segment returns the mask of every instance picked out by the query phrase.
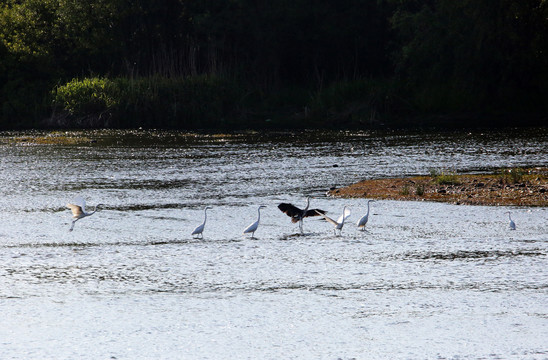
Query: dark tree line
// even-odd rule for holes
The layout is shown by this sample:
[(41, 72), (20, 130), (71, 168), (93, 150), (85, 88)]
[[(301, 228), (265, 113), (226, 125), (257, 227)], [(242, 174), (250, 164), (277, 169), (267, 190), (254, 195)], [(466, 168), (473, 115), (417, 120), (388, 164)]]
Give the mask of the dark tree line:
[(79, 0), (0, 0), (0, 123), (1, 127), (32, 126), (51, 113), (51, 90), (75, 78), (96, 77), (119, 78), (142, 78), (146, 77), (183, 78), (207, 74), (229, 79), (248, 92), (258, 93), (265, 97), (296, 87), (313, 94), (335, 83), (377, 80), (391, 84), (385, 98), (391, 97), (393, 115), (403, 112), (425, 113), (504, 112), (545, 114), (548, 109), (548, 2), (544, 0), (271, 0), (98, 0), (87, 2)]

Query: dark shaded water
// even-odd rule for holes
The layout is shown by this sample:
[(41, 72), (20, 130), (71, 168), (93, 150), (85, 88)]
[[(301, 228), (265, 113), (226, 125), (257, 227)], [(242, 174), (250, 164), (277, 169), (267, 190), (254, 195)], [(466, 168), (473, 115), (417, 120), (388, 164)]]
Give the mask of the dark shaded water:
[[(13, 139), (36, 134), (2, 133), (0, 137), (0, 303), (5, 325), (0, 330), (0, 354), (2, 358), (296, 358), (547, 358), (548, 318), (547, 293), (548, 208), (511, 208), (518, 231), (508, 231), (506, 208), (461, 206), (434, 203), (381, 201), (373, 203), (367, 232), (359, 232), (354, 224), (366, 210), (365, 201), (325, 198), (325, 190), (367, 178), (427, 174), (431, 168), (470, 172), (517, 166), (548, 166), (548, 129), (511, 130), (485, 133), (318, 132), (221, 135), (196, 135), (171, 132), (109, 131), (66, 133), (94, 139), (81, 145), (35, 145)], [(314, 219), (304, 221), (305, 236), (275, 206), (282, 201), (304, 206), (308, 195), (314, 196), (311, 203), (336, 219), (346, 204), (353, 212), (340, 238), (333, 235), (331, 224)], [(106, 209), (77, 222), (70, 234), (70, 212), (64, 204), (76, 195), (83, 195), (91, 207), (102, 202)], [(256, 220), (258, 206), (265, 205), (255, 240), (241, 234), (246, 225)], [(189, 233), (202, 222), (204, 206), (211, 206), (203, 240), (194, 240)]]

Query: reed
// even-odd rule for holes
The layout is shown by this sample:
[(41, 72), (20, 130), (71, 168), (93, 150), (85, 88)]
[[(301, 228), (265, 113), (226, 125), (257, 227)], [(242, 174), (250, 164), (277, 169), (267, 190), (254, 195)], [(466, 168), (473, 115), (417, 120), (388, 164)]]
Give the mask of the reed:
[(381, 123), (383, 117), (389, 113), (396, 100), (396, 88), (391, 80), (381, 79), (356, 79), (352, 80), (344, 80), (335, 82), (324, 88), (320, 88), (312, 97), (310, 103), (311, 112), (313, 116), (324, 121), (328, 124), (332, 126), (353, 124), (358, 125), (362, 124), (371, 125), (375, 125)]

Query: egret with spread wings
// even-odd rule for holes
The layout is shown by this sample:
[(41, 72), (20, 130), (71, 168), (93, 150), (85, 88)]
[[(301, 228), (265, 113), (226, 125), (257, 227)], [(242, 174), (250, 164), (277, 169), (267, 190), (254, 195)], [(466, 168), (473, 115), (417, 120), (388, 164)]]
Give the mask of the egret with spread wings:
[(72, 224), (69, 231), (73, 231), (74, 226), (75, 222), (85, 217), (89, 216), (93, 214), (97, 211), (99, 206), (103, 206), (103, 204), (97, 204), (93, 212), (88, 213), (85, 211), (86, 201), (80, 196), (78, 196), (66, 205), (72, 211), (73, 217)]
[(317, 216), (320, 214), (325, 214), (326, 211), (318, 209), (309, 209), (310, 201), (310, 197), (307, 197), (307, 204), (305, 209), (301, 209), (289, 203), (282, 203), (277, 206), (283, 212), (290, 217), (292, 222), (295, 223), (299, 222), (299, 227), (302, 235), (303, 231), (302, 225), (303, 221), (303, 218), (313, 216)]
[(339, 230), (339, 235), (343, 234), (342, 233), (342, 229), (344, 225), (345, 221), (350, 215), (350, 209), (349, 209), (345, 206), (344, 205), (343, 212), (340, 217), (336, 221), (327, 216), (323, 214), (318, 212), (318, 215), (322, 216), (323, 218), (329, 222), (334, 225), (334, 232), (336, 236), (336, 230)]

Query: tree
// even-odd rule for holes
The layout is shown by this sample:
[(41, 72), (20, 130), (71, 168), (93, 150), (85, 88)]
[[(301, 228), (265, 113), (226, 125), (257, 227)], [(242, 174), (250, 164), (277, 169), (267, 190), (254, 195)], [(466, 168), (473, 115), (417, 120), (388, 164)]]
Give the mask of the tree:
[(407, 80), (410, 88), (423, 89), (423, 98), (435, 98), (441, 94), (445, 99), (436, 102), (447, 101), (442, 106), (468, 110), (489, 109), (520, 110), (543, 107), (547, 93), (547, 48), (546, 35), (548, 31), (547, 2), (543, 0), (496, 0), (434, 0), (420, 4), (415, 1), (402, 1), (392, 19), (392, 24), (400, 37), (401, 45), (396, 62), (399, 76)]

